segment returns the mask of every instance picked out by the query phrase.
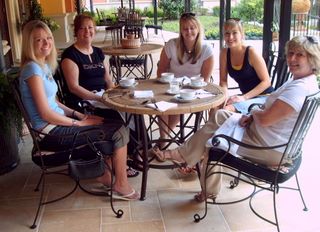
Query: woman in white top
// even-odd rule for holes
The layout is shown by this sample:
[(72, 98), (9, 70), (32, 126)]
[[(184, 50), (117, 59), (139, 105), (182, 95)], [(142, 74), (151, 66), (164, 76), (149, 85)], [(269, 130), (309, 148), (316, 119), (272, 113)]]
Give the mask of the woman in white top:
[[(157, 77), (160, 78), (162, 73), (167, 72), (174, 73), (175, 77), (180, 77), (185, 76), (190, 77), (200, 75), (207, 83), (212, 75), (214, 64), (213, 49), (212, 45), (203, 41), (203, 28), (194, 13), (188, 13), (183, 13), (180, 18), (179, 25), (180, 23), (180, 30), (179, 37), (169, 40), (166, 44), (161, 53), (157, 73)], [(179, 115), (167, 115), (159, 117), (161, 118), (159, 123), (160, 131), (160, 139), (164, 139), (168, 136), (170, 132), (177, 124), (179, 120)], [(161, 149), (163, 144), (159, 144)]]
[[(286, 54), (288, 67), (294, 78), (290, 79), (279, 88), (268, 96), (262, 109), (252, 111), (250, 115), (240, 115), (239, 125), (245, 128), (244, 134), (242, 140), (245, 143), (257, 146), (270, 146), (275, 144), (282, 144), (288, 141), (303, 104), (306, 96), (317, 92), (319, 89), (316, 76), (320, 73), (320, 48), (319, 41), (316, 37), (306, 36), (298, 36), (291, 39), (286, 45)], [(205, 145), (207, 140), (211, 138), (217, 129), (232, 115), (236, 113), (222, 109), (218, 110), (211, 114), (210, 120), (186, 142), (175, 150), (162, 151), (158, 150), (155, 154), (161, 161), (171, 160), (175, 163), (185, 163), (192, 167), (204, 157), (207, 158), (209, 149)], [(238, 149), (237, 154), (258, 163), (268, 165), (278, 165), (281, 159), (283, 148), (266, 151), (261, 150), (257, 152), (242, 147)], [(212, 175), (207, 182), (207, 193), (201, 192), (194, 197), (198, 201), (203, 201), (207, 198), (215, 198), (218, 194), (220, 190), (221, 180), (221, 175)], [(201, 169), (201, 176), (204, 177), (205, 168)], [(203, 186), (204, 181), (201, 177), (201, 186)]]

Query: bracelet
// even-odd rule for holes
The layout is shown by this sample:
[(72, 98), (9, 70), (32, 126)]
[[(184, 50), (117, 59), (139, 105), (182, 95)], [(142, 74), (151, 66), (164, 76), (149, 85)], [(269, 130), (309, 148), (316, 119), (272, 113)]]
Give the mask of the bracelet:
[(76, 114), (75, 116), (76, 111), (74, 109), (72, 112), (72, 116), (71, 114), (72, 118), (76, 118)]

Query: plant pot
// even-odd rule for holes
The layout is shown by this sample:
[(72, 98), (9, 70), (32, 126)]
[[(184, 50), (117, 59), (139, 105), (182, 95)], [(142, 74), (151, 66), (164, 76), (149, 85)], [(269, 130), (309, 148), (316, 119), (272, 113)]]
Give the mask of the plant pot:
[(0, 159), (0, 175), (4, 174), (11, 171), (12, 170), (18, 165), (20, 160), (19, 156), (17, 138), (17, 133), (16, 129), (13, 125), (10, 130), (9, 130), (4, 134), (2, 129), (0, 132), (0, 152), (1, 150)]
[(310, 10), (311, 4), (310, 0), (293, 0), (292, 3), (292, 12), (295, 13), (302, 13), (306, 14)]

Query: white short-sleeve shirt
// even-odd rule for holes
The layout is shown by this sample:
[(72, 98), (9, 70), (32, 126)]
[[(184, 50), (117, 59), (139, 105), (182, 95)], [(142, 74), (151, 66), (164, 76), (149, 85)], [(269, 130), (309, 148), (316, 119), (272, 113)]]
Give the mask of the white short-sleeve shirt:
[[(213, 55), (213, 48), (211, 44), (210, 44), (206, 41), (202, 41), (202, 45), (201, 54), (199, 58), (195, 64), (191, 64), (191, 61), (185, 62), (183, 64), (180, 64), (177, 58), (177, 47), (176, 45), (177, 39), (175, 38), (170, 40), (165, 44), (164, 50), (167, 56), (170, 61), (170, 66), (168, 71), (174, 73), (175, 77), (179, 77), (184, 76), (190, 77), (195, 76), (200, 74), (203, 63), (206, 60), (211, 56)], [(187, 60), (187, 55), (185, 55), (184, 60), (185, 61)]]
[(271, 126), (266, 127), (262, 127), (256, 123), (253, 123), (257, 131), (267, 144), (272, 145), (287, 143), (299, 114), (304, 102), (306, 96), (315, 93), (319, 90), (316, 82), (316, 78), (313, 74), (311, 76), (295, 80), (290, 80), (288, 81), (278, 89), (271, 94), (270, 94), (265, 103), (265, 108), (268, 108), (278, 99), (288, 104), (294, 109), (294, 113), (289, 117), (282, 120), (276, 123)]

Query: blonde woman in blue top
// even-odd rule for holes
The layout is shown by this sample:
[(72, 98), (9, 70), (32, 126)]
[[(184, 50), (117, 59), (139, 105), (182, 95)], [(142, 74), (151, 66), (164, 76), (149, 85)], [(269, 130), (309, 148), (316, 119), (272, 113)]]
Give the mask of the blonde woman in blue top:
[[(94, 140), (98, 141), (105, 140), (112, 141), (114, 152), (113, 159), (115, 175), (115, 181), (112, 185), (115, 192), (114, 196), (126, 200), (134, 200), (139, 198), (139, 194), (131, 187), (127, 179), (126, 169), (127, 151), (127, 144), (129, 140), (128, 130), (120, 124), (112, 123), (105, 123), (103, 118), (92, 115), (87, 115), (76, 111), (60, 103), (56, 98), (57, 86), (52, 76), (57, 66), (57, 54), (52, 33), (46, 24), (38, 20), (34, 20), (27, 23), (23, 29), (23, 34), (20, 81), (20, 88), (23, 102), (29, 115), (33, 127), (38, 130), (51, 135), (62, 135), (80, 132), (92, 128), (96, 128), (104, 131), (104, 138), (101, 138), (101, 133), (94, 132), (89, 136)], [(55, 151), (63, 150), (72, 146), (72, 138), (66, 138), (62, 140), (57, 137), (46, 136), (39, 142), (40, 146)], [(97, 180), (106, 186), (111, 186), (111, 175), (107, 170), (104, 175)], [(85, 138), (79, 138), (76, 142), (76, 146), (84, 145), (88, 143)], [(59, 157), (60, 161), (69, 161), (68, 153), (64, 156)], [(74, 155), (81, 157), (82, 153), (80, 152)], [(101, 148), (103, 154), (103, 145)]]

